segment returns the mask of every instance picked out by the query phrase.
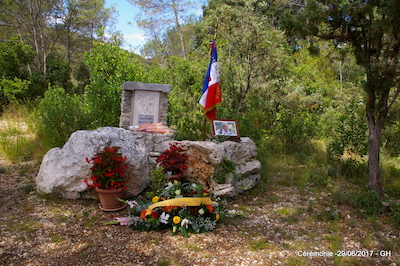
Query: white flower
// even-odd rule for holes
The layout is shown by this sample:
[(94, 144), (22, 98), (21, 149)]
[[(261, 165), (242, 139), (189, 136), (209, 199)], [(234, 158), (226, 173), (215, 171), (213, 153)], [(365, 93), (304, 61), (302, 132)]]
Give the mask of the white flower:
[(176, 190), (175, 193), (177, 196), (181, 195), (181, 190), (179, 189), (180, 190)]
[(197, 183), (192, 183), (191, 185), (193, 189), (195, 189), (197, 185), (195, 184)]
[(125, 225), (129, 226), (133, 224), (133, 219), (134, 221), (133, 217), (127, 216), (129, 217), (116, 217), (116, 219), (120, 224), (121, 225)]
[(170, 214), (168, 214), (164, 212), (163, 212), (160, 217), (160, 218), (159, 222), (161, 223), (168, 224), (168, 219), (169, 221)]
[(185, 218), (185, 220), (184, 218), (181, 222), (181, 226), (186, 226), (184, 227), (188, 228), (188, 225), (192, 223), (190, 220)]
[(201, 215), (203, 215), (205, 211), (203, 210), (205, 209), (199, 209), (198, 213)]
[(128, 204), (130, 208), (139, 207), (139, 204), (135, 201), (127, 201)]
[(174, 185), (170, 182), (168, 182), (168, 188), (172, 188), (173, 186)]

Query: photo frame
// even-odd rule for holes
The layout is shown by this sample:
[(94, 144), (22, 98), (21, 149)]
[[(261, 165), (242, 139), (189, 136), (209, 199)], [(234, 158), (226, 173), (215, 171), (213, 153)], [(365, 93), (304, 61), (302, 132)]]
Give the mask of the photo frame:
[(226, 136), (231, 140), (240, 139), (239, 131), (238, 128), (236, 120), (231, 120), (216, 119), (212, 120), (212, 133), (213, 135), (222, 136)]

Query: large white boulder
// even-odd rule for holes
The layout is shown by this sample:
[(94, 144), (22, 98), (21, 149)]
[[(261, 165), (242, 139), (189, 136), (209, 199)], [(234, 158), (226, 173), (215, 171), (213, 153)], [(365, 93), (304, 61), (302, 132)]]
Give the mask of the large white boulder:
[(120, 152), (127, 157), (126, 163), (130, 166), (127, 171), (130, 181), (127, 185), (126, 196), (135, 196), (142, 192), (148, 185), (150, 181), (149, 174), (150, 169), (149, 162), (149, 151), (143, 142), (137, 140), (134, 132), (120, 128), (112, 127), (103, 127), (96, 130), (83, 130), (74, 132), (70, 137), (67, 143), (61, 148), (53, 148), (44, 156), (36, 181), (38, 190), (45, 193), (54, 193), (69, 199), (75, 199), (83, 197), (87, 194), (87, 187), (84, 182), (84, 178), (89, 177), (91, 173), (90, 169), (91, 165), (86, 162), (86, 158), (91, 158), (106, 147), (121, 147)]

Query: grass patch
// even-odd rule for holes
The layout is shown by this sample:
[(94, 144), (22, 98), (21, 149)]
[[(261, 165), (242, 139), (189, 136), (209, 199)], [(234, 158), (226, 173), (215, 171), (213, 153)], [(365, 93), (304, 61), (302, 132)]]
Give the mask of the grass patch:
[(356, 195), (355, 196), (352, 202), (353, 205), (358, 208), (362, 210), (361, 214), (364, 214), (364, 217), (376, 216), (380, 212), (382, 205), (382, 200), (378, 198), (377, 194), (373, 191), (367, 190), (369, 191), (362, 191)]
[(30, 233), (34, 232), (38, 230), (42, 227), (42, 224), (40, 222), (36, 221), (27, 221), (25, 222), (16, 229), (19, 231), (25, 231), (26, 233)]
[(96, 225), (96, 224), (100, 219), (100, 218), (97, 213), (93, 213), (93, 210), (89, 210), (91, 211), (83, 211), (82, 214), (81, 218), (82, 220), (82, 225), (86, 226), (87, 227), (92, 227)]
[(282, 208), (277, 211), (277, 212), (282, 218), (281, 217), (282, 222), (286, 223), (291, 224), (297, 223), (299, 220), (299, 211), (295, 208)]
[(28, 194), (31, 192), (35, 191), (35, 185), (33, 183), (30, 183), (26, 184), (20, 187), (20, 190), (25, 193)]
[(39, 191), (37, 194), (39, 198), (43, 200), (44, 201), (48, 202), (52, 202), (54, 204), (58, 205), (62, 205), (66, 203), (66, 199), (61, 198), (57, 195), (53, 193), (44, 193)]
[(308, 265), (308, 261), (310, 260), (304, 257), (300, 257), (298, 256), (296, 257), (291, 257), (285, 261), (285, 265), (290, 266), (303, 266)]
[(287, 216), (292, 215), (296, 213), (297, 213), (297, 209), (295, 208), (282, 208), (280, 209), (276, 212), (282, 216)]
[(341, 236), (337, 235), (329, 235), (325, 237), (325, 241), (326, 239), (328, 242), (328, 247), (329, 249), (334, 251), (335, 252), (339, 250), (341, 250), (342, 246), (342, 241)]
[(248, 243), (249, 249), (253, 251), (257, 251), (265, 249), (269, 249), (273, 248), (265, 239), (259, 238), (258, 239), (254, 239), (249, 241)]
[(34, 209), (34, 205), (30, 203), (26, 203), (28, 204), (24, 204), (21, 208), (23, 211), (23, 212), (27, 213), (32, 211)]
[(172, 261), (171, 263), (171, 259), (167, 258), (161, 258), (157, 261), (156, 265), (159, 266), (167, 266), (171, 265)]
[(23, 105), (11, 105), (5, 110), (0, 120), (0, 153), (10, 162), (14, 164), (23, 161), (31, 159), (34, 155), (37, 148), (37, 142), (35, 139), (36, 135), (32, 134), (33, 130), (33, 122), (29, 113), (30, 111), (28, 107)]
[(51, 241), (55, 243), (57, 243), (61, 242), (65, 240), (65, 237), (63, 236), (53, 236), (52, 238), (51, 236)]
[(381, 172), (385, 192), (389, 195), (393, 197), (400, 198), (400, 157), (396, 158), (386, 158), (384, 157), (385, 162), (382, 166), (382, 174)]
[(319, 221), (328, 222), (334, 221), (338, 221), (340, 217), (339, 216), (339, 212), (334, 208), (326, 207), (328, 208), (326, 208), (316, 215), (316, 216)]
[(188, 249), (195, 252), (200, 252), (201, 250), (201, 249), (197, 244), (193, 243), (189, 243), (187, 246)]

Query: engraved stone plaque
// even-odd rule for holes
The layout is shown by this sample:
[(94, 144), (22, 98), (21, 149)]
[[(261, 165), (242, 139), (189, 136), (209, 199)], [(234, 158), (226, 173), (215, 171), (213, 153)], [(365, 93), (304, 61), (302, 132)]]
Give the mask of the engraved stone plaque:
[(167, 95), (172, 88), (166, 84), (159, 84), (135, 82), (129, 82), (124, 82), (123, 86), (121, 106), (120, 127), (127, 129), (131, 126), (145, 124), (161, 123), (167, 126), (168, 102)]
[(154, 91), (149, 91), (135, 90), (135, 96), (133, 104), (134, 115), (133, 120), (133, 125), (138, 125), (148, 123), (152, 124), (153, 123), (158, 122), (160, 92)]

